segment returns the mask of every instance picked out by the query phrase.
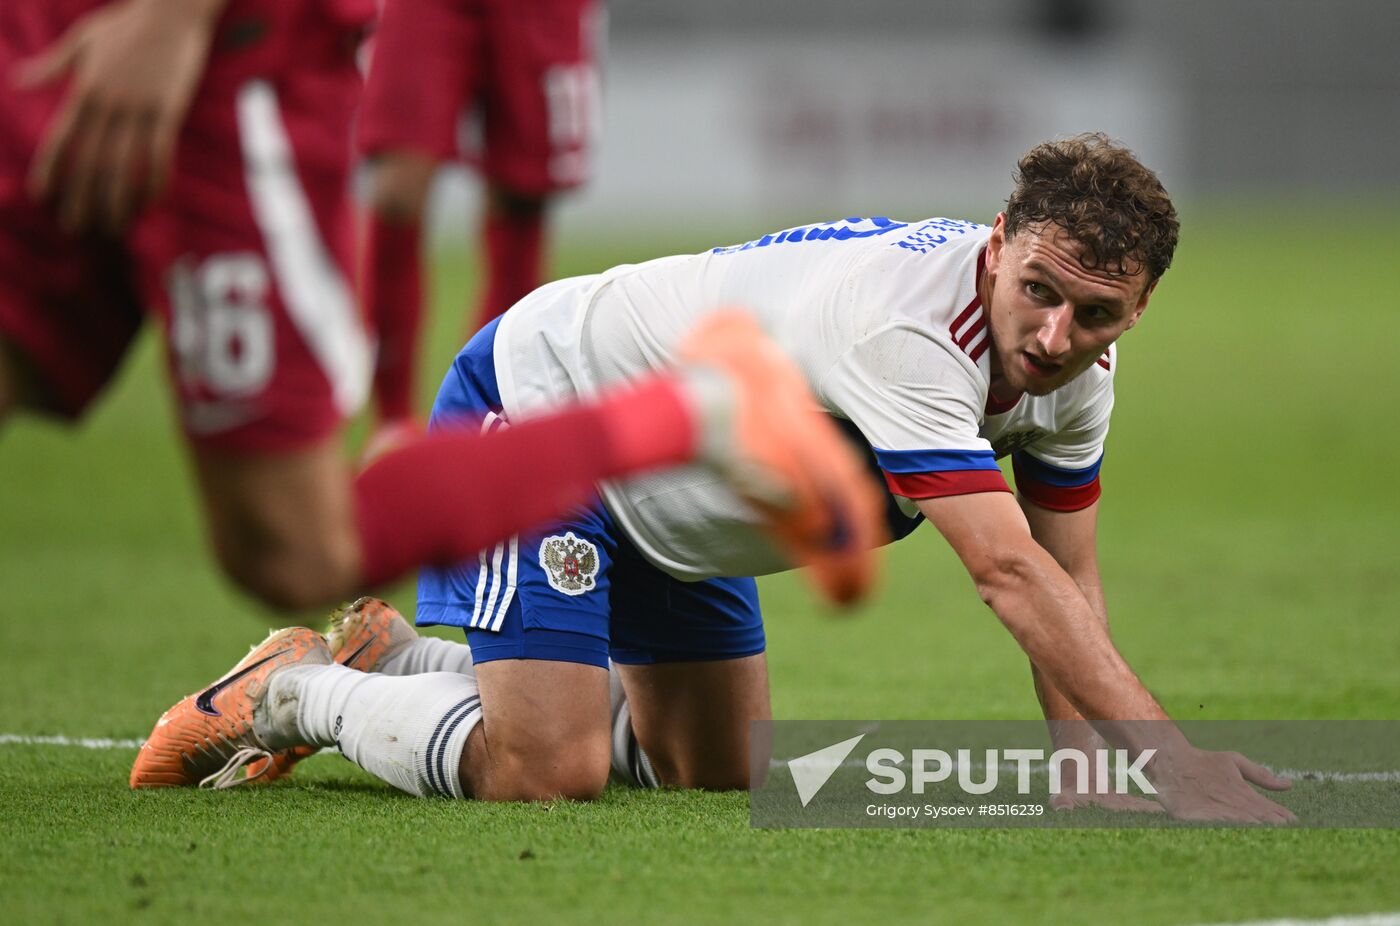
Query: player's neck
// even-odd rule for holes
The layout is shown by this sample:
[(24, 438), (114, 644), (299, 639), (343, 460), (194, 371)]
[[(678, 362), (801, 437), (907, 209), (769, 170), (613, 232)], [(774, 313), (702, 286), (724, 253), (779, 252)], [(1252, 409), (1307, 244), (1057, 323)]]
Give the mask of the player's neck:
[(989, 383), (989, 396), (997, 405), (1006, 406), (1014, 405), (1024, 395), (1023, 391), (1012, 386), (1001, 373), (999, 362), (995, 356), (991, 360), (992, 371)]

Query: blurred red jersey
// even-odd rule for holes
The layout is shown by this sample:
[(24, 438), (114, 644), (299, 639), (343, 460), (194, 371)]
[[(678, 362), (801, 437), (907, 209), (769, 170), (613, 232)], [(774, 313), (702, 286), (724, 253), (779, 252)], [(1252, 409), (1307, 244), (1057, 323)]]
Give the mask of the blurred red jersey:
[[(360, 85), (354, 50), (374, 10), (373, 0), (232, 0), (217, 24), (207, 68), (180, 132), (169, 189), (161, 199), (137, 215), (121, 237), (63, 232), (50, 205), (33, 201), (24, 186), (31, 160), (66, 92), (65, 85), (0, 93), (0, 336), (35, 374), (49, 410), (72, 418), (80, 414), (111, 377), (147, 313), (161, 321), (184, 430), (194, 442), (240, 451), (288, 451), (311, 445), (330, 433), (363, 402), (368, 370), (368, 339), (348, 281), (352, 226), (348, 196), (349, 128)], [(103, 5), (95, 0), (8, 0), (0, 5), (0, 75), (54, 43), (79, 17)]]
[[(395, 150), (428, 154), (440, 160), (462, 157), (476, 165), (485, 176), (518, 193), (541, 194), (574, 187), (587, 180), (600, 119), (598, 60), (602, 42), (603, 10), (600, 0), (387, 0), (375, 37), (356, 138), (359, 149), (368, 155)], [(464, 115), (479, 117), (480, 138), (463, 138)]]

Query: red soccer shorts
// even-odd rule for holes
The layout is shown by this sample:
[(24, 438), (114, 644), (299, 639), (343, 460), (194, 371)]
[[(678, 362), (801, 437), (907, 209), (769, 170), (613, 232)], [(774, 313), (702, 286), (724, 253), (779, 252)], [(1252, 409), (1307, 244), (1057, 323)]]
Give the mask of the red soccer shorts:
[[(592, 145), (599, 123), (599, 83), (596, 59), (603, 14), (598, 0), (387, 0), (375, 39), (358, 127), (358, 148), (369, 157), (387, 151), (416, 151), (440, 160), (463, 157), (477, 164), (487, 178), (519, 193), (540, 194), (577, 186), (588, 177)], [(480, 116), (481, 143), (461, 143), (463, 114)]]
[[(285, 452), (319, 443), (360, 407), (367, 387), (369, 343), (346, 273), (351, 254), (351, 212), (347, 192), (349, 123), (359, 83), (344, 23), (317, 19), (325, 34), (303, 27), (293, 67), (278, 64), (257, 41), (243, 47), (220, 40), (252, 35), (276, 43), (287, 3), (257, 32), (238, 16), (258, 15), (258, 5), (235, 1), (226, 15), (206, 76), (183, 127), (167, 195), (138, 216), (122, 237), (68, 235), (58, 227), (52, 207), (33, 202), (23, 186), (33, 153), (61, 98), (62, 89), (0, 93), (0, 338), (17, 350), (38, 377), (46, 406), (65, 417), (77, 417), (109, 381), (148, 313), (160, 321), (183, 429), (200, 446), (243, 452)], [(52, 41), (68, 23), (37, 1), (1, 12), (0, 45), (0, 75)]]

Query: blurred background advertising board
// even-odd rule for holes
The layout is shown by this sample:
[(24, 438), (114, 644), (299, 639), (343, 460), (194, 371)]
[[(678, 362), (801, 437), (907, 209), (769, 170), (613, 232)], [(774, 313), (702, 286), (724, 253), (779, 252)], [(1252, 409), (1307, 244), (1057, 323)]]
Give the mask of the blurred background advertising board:
[[(613, 0), (605, 65), (600, 144), (592, 182), (561, 209), (561, 232), (745, 227), (852, 214), (913, 217), (944, 211), (988, 219), (1005, 197), (1016, 157), (1036, 141), (1092, 130), (1103, 130), (1138, 151), (1179, 199), (1396, 194), (1392, 152), (1400, 142), (1400, 70), (1389, 65), (1400, 28), (1400, 4), (1349, 0), (1323, 5), (1292, 0), (1180, 0), (1166, 4), (1132, 0), (984, 0), (975, 4), (930, 0), (795, 0), (788, 2)], [(439, 186), (439, 231), (466, 233), (462, 208), (476, 193), (471, 177), (449, 170)]]

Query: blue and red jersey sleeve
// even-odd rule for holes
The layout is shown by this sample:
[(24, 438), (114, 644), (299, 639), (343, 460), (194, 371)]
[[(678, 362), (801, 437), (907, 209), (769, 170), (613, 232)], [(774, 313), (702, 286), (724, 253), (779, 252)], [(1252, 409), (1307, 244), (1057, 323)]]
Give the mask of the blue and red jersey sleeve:
[(911, 499), (921, 499), (1010, 490), (991, 450), (888, 450), (873, 448), (890, 492)]
[[(890, 492), (906, 498), (921, 499), (1010, 490), (990, 450), (935, 450), (895, 451), (873, 448)], [(1023, 450), (1012, 455), (1017, 491), (1030, 501), (1049, 510), (1069, 512), (1089, 507), (1101, 496), (1099, 474), (1101, 459), (1083, 469), (1069, 469), (1047, 464)]]
[(1012, 456), (1017, 491), (1027, 499), (1039, 506), (1053, 511), (1070, 512), (1087, 508), (1099, 499), (1101, 492), (1099, 474), (1102, 456), (1090, 466), (1079, 469), (1068, 469), (1048, 464), (1024, 451), (1017, 451)]

